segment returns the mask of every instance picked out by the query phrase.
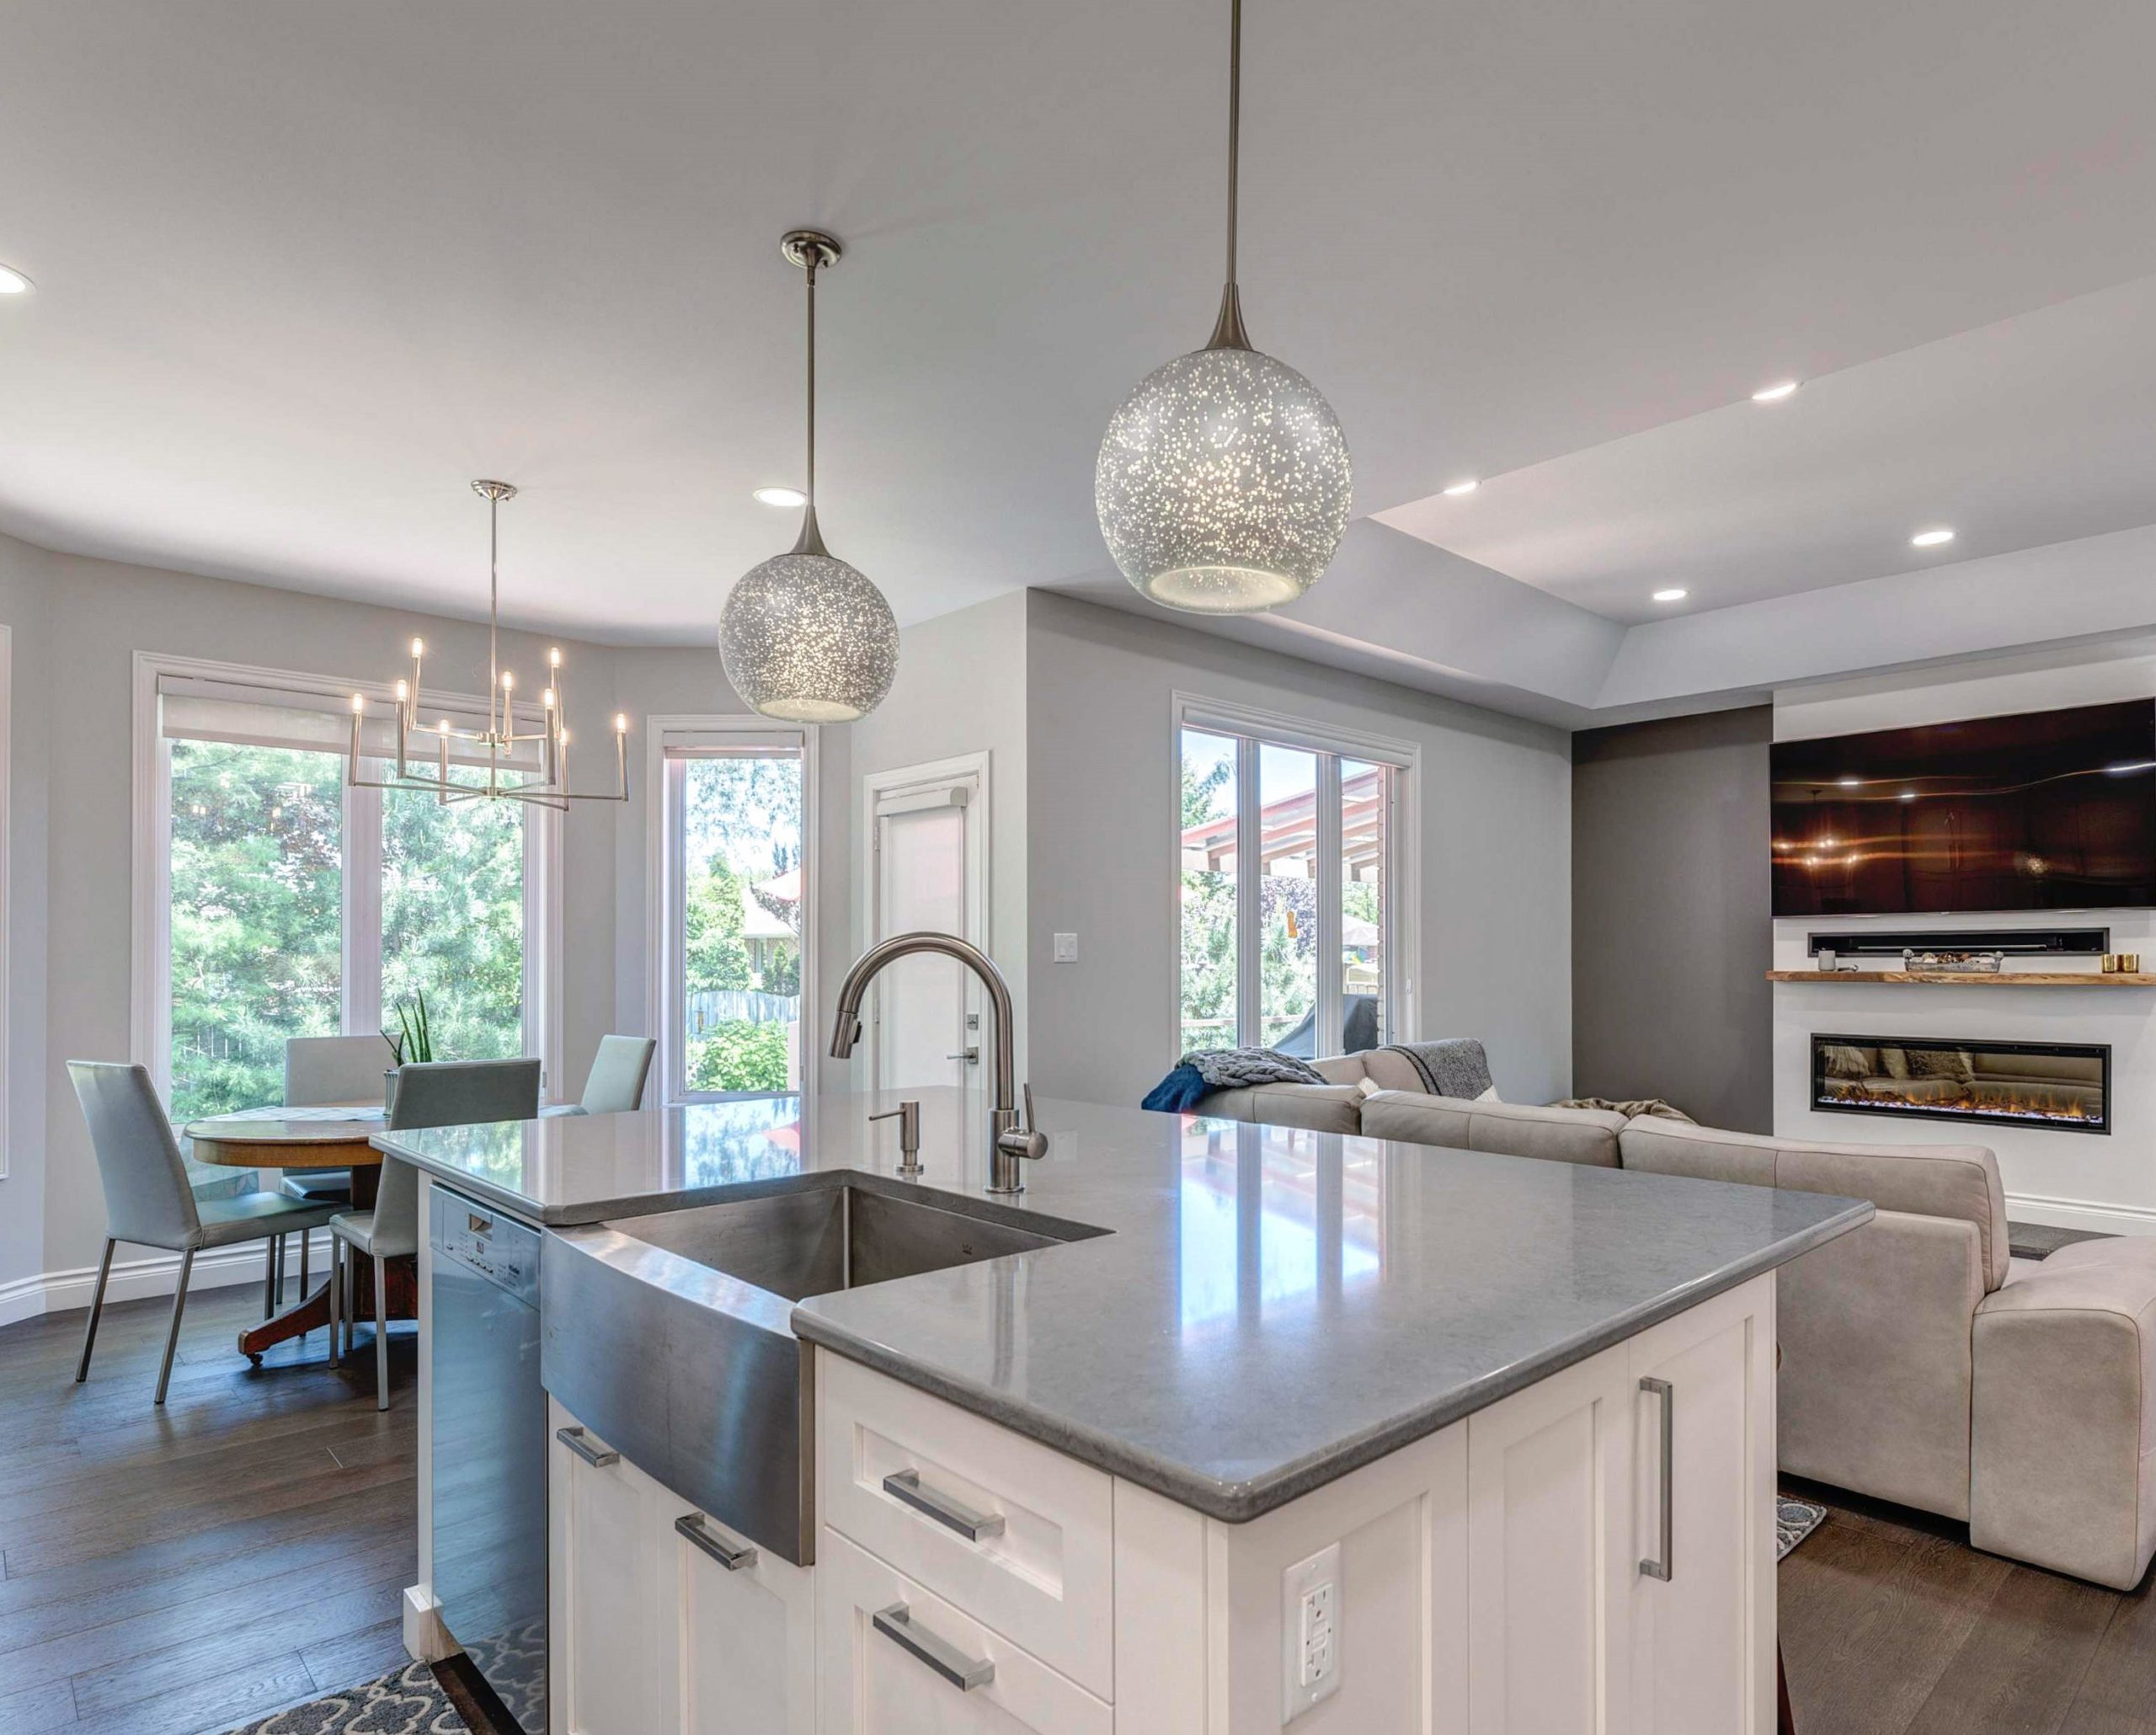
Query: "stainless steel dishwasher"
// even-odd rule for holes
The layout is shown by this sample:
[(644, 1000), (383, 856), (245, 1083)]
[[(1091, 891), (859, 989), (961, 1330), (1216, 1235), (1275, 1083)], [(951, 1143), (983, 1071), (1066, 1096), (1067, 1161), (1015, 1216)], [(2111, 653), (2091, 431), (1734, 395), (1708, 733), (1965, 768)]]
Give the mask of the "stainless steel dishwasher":
[(447, 1629), (527, 1735), (542, 1735), (547, 1728), (547, 1526), (546, 1400), (541, 1382), (540, 1233), (437, 1183), (430, 1211), (433, 1587)]

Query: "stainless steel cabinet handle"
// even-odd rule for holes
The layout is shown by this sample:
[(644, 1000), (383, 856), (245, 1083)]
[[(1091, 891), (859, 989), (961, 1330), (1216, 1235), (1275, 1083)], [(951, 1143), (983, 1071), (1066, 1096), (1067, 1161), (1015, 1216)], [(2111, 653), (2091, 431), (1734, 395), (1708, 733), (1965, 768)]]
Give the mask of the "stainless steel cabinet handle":
[(620, 1453), (610, 1449), (601, 1449), (591, 1444), (583, 1426), (559, 1428), (556, 1433), (556, 1439), (590, 1465), (598, 1468), (606, 1467), (619, 1461)]
[(886, 1476), (882, 1485), (885, 1492), (974, 1542), (1003, 1534), (1006, 1521), (1001, 1514), (980, 1512), (921, 1483), (918, 1470), (910, 1469)]
[(1659, 1398), (1661, 1409), (1658, 1557), (1640, 1561), (1639, 1570), (1642, 1575), (1667, 1583), (1673, 1576), (1673, 1388), (1670, 1381), (1644, 1376), (1639, 1382), (1641, 1391)]
[(691, 1512), (676, 1518), (674, 1528), (683, 1538), (730, 1572), (740, 1571), (756, 1563), (760, 1553), (755, 1545), (733, 1546), (707, 1529), (702, 1513)]
[(992, 1661), (970, 1658), (945, 1640), (911, 1620), (908, 1604), (901, 1601), (874, 1612), (871, 1619), (874, 1628), (963, 1692), (991, 1684), (996, 1673)]

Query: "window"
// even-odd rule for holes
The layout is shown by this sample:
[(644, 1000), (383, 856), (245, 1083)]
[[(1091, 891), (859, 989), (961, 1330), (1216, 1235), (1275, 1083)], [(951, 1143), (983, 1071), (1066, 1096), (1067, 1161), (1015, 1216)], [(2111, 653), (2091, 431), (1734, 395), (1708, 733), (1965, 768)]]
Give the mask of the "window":
[(806, 826), (812, 782), (807, 739), (797, 732), (678, 728), (664, 733), (665, 966), (663, 1049), (669, 1101), (766, 1096), (798, 1091), (806, 1065), (803, 987), (808, 905)]
[(1393, 967), (1401, 919), (1394, 898), (1396, 839), (1413, 750), (1326, 736), (1283, 719), (1278, 723), (1194, 701), (1178, 702), (1179, 1039), (1181, 1050), (1241, 1044), (1273, 1047), (1303, 1058), (1370, 1048), (1390, 1040), (1402, 1025), (1407, 985)]
[(543, 960), (526, 937), (547, 931), (539, 915), (552, 815), (510, 803), (441, 803), (422, 793), (345, 788), (343, 696), (155, 670), (147, 688), (149, 782), (145, 794), (151, 948), (138, 973), (138, 1044), (168, 1089), (175, 1122), (280, 1101), (287, 1038), (376, 1030), (398, 1004), (425, 993), (439, 1059), (483, 1059), (547, 1053), (547, 1024), (533, 1003)]

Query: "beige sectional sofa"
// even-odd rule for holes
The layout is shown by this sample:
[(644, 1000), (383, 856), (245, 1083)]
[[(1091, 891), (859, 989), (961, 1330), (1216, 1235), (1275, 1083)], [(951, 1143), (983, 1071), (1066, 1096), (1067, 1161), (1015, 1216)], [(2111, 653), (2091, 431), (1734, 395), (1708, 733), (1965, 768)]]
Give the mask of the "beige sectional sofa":
[(1974, 1545), (2121, 1589), (2138, 1583), (2156, 1550), (2156, 1239), (2114, 1239), (2072, 1245), (2039, 1263), (2012, 1260), (1996, 1157), (1984, 1146), (1814, 1143), (1734, 1133), (1662, 1118), (1428, 1096), (1403, 1057), (1380, 1053), (1315, 1062), (1328, 1083), (1218, 1092), (1199, 1106), (1203, 1113), (1396, 1140), (1871, 1198), (1875, 1220), (1782, 1268), (1778, 1284), (1780, 1462), (1789, 1472), (1968, 1522)]

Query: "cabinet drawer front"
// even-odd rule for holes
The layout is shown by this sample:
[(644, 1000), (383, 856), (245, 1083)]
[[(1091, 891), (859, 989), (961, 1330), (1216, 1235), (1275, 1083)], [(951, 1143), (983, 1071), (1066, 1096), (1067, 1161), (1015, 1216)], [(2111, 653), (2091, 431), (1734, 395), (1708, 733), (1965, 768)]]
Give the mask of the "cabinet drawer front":
[(550, 1649), (555, 1678), (552, 1684), (554, 1710), (565, 1735), (645, 1735), (660, 1724), (663, 1625), (655, 1616), (664, 1599), (670, 1560), (654, 1526), (658, 1486), (556, 1406), (550, 1466), (554, 1624)]
[(1005, 1637), (826, 1527), (819, 1535), (816, 1580), (823, 1682), (822, 1735), (899, 1735), (933, 1730), (948, 1735), (1113, 1735), (1113, 1716), (1109, 1706)]
[[(678, 1599), (680, 1727), (684, 1735), (811, 1735), (815, 1695), (815, 1621), (811, 1568), (798, 1567), (749, 1543), (660, 1491), (661, 1545), (670, 1551)], [(705, 1540), (703, 1546), (683, 1529), (684, 1523)]]
[(1105, 1700), (1113, 1698), (1113, 1478), (1055, 1451), (832, 1353), (818, 1353), (818, 1473), (820, 1519)]

